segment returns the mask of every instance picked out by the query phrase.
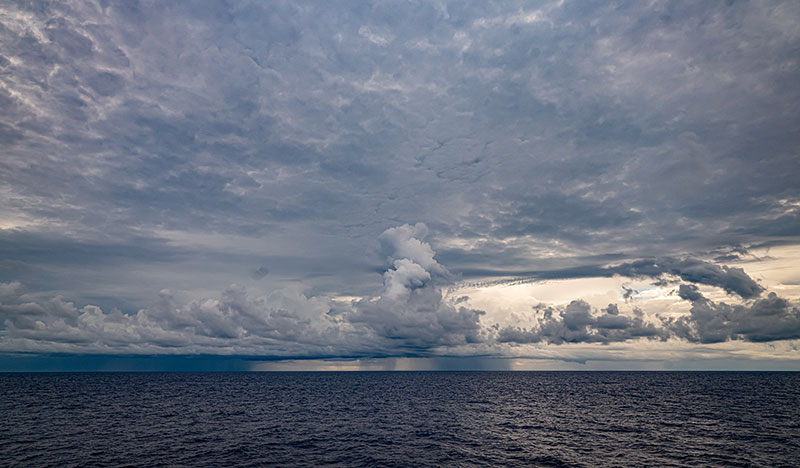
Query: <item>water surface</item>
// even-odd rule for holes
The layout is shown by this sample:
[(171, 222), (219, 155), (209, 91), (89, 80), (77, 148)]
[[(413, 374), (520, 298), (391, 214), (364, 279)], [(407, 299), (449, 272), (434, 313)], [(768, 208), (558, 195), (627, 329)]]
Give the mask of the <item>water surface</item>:
[(786, 467), (800, 464), (800, 373), (680, 372), (373, 372), (365, 373), (90, 373), (0, 374), (0, 464), (11, 466), (127, 466), (132, 467), (177, 466), (565, 466), (741, 466)]

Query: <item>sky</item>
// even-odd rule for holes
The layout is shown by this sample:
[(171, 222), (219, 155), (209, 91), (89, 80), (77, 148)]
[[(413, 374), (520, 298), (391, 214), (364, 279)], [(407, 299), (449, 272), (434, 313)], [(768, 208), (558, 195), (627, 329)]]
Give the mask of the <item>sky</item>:
[(6, 1), (0, 12), (0, 370), (387, 370), (490, 369), (494, 370), (699, 369), (800, 370), (800, 3), (793, 1), (588, 1), (132, 2)]

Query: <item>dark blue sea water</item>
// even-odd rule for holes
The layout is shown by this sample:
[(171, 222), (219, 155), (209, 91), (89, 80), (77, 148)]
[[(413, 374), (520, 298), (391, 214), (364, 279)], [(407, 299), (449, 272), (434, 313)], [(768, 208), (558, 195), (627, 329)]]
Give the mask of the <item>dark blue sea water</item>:
[(372, 373), (104, 373), (0, 374), (0, 466), (137, 466), (429, 466), (686, 466), (800, 466), (800, 373), (608, 372), (380, 372)]

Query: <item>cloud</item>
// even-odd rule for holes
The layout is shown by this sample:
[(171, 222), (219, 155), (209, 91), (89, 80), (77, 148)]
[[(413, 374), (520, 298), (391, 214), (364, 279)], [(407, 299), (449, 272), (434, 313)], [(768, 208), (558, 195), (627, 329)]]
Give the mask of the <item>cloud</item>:
[(276, 222), (288, 230), (315, 219), (320, 233), (335, 229), (370, 238), (389, 226), (412, 219), (459, 238), (499, 239), (509, 247), (495, 261), (513, 261), (513, 247), (528, 248), (558, 240), (561, 251), (591, 243), (599, 253), (629, 249), (633, 258), (686, 252), (710, 240), (723, 246), (796, 234), (796, 128), (796, 38), (790, 25), (799, 12), (794, 4), (623, 5), (616, 9), (551, 2), (533, 11), (517, 3), (489, 5), (443, 2), (437, 5), (383, 4), (362, 8), (320, 3), (312, 11), (280, 0), (266, 5), (214, 2), (198, 7), (155, 8), (149, 5), (41, 3), (4, 6), (0, 136), (11, 144), (4, 154), (8, 206), (47, 225), (70, 227), (59, 231), (85, 235), (108, 229), (125, 238), (133, 226), (146, 235), (159, 228), (236, 233), (273, 233)]
[(662, 258), (643, 260), (622, 264), (604, 269), (605, 274), (617, 274), (629, 277), (650, 277), (655, 278), (665, 274), (675, 276), (685, 281), (719, 287), (729, 293), (735, 293), (743, 298), (748, 299), (758, 296), (765, 290), (741, 268), (721, 266), (694, 258), (677, 258)]
[(349, 306), (334, 301), (328, 296), (307, 296), (296, 288), (285, 288), (260, 297), (251, 297), (243, 287), (234, 285), (227, 288), (216, 298), (199, 299), (179, 304), (170, 290), (163, 290), (155, 303), (132, 314), (125, 314), (116, 309), (106, 312), (94, 304), (80, 307), (58, 296), (42, 303), (21, 301), (18, 293), (23, 287), (17, 282), (0, 284), (0, 297), (8, 300), (0, 305), (0, 312), (5, 328), (0, 331), (0, 350), (11, 351), (130, 354), (195, 354), (199, 353), (301, 357), (426, 354), (435, 348), (479, 343), (486, 339), (479, 320), (483, 312), (456, 305), (459, 301), (444, 297), (442, 286), (450, 284), (449, 272), (435, 260), (433, 249), (421, 239), (428, 231), (424, 224), (387, 229), (379, 238), (393, 263), (384, 274), (384, 285), (376, 297), (363, 299)]
[[(748, 299), (757, 297), (766, 289), (754, 280), (741, 268), (719, 265), (692, 257), (675, 258), (671, 257), (659, 257), (661, 258), (641, 259), (610, 266), (587, 265), (559, 270), (541, 271), (508, 271), (474, 270), (468, 271), (469, 275), (482, 276), (518, 276), (510, 281), (561, 279), (622, 276), (632, 278), (651, 278), (659, 280), (666, 280), (670, 278), (718, 287), (729, 293)], [(635, 291), (626, 289), (625, 298), (630, 298)]]
[[(250, 292), (299, 288), (310, 298), (375, 297), (359, 306), (334, 300), (337, 320), (352, 314), (370, 347), (425, 346), (476, 339), (474, 312), (450, 307), (445, 285), (459, 277), (476, 280), (516, 276), (533, 280), (620, 276), (713, 286), (749, 301), (764, 297), (770, 278), (748, 275), (746, 247), (800, 244), (800, 167), (797, 163), (800, 119), (800, 70), (797, 66), (799, 3), (728, 2), (584, 3), (465, 2), (348, 4), (317, 1), (312, 8), (284, 0), (256, 3), (235, 0), (166, 7), (143, 2), (33, 2), (0, 4), (0, 282), (24, 284), (25, 301), (45, 307), (51, 297), (102, 307), (105, 315), (117, 307), (126, 318), (148, 309), (155, 290), (172, 289), (178, 309), (222, 298), (226, 285), (237, 283)], [(221, 318), (213, 329), (225, 335), (237, 332)], [(416, 319), (425, 338), (410, 339)], [(400, 338), (381, 324), (395, 320)], [(179, 333), (212, 333), (200, 326)], [(607, 318), (603, 324), (622, 326), (620, 318)], [(371, 248), (379, 235), (380, 256)], [(796, 294), (775, 289), (793, 301)]]
[(133, 314), (124, 314), (117, 310), (105, 312), (93, 304), (78, 308), (73, 303), (57, 297), (43, 303), (3, 304), (0, 308), (5, 327), (0, 338), (0, 345), (4, 351), (127, 354), (264, 354), (280, 356), (326, 355), (331, 349), (344, 354), (357, 351), (345, 345), (346, 327), (339, 327), (336, 319), (327, 315), (328, 304), (325, 298), (309, 298), (296, 291), (279, 291), (262, 298), (250, 298), (242, 287), (232, 286), (222, 292), (219, 298), (196, 300), (179, 306), (169, 291), (162, 291), (157, 302)]
[(589, 304), (581, 300), (574, 300), (564, 307), (538, 306), (538, 327), (530, 329), (512, 326), (504, 327), (498, 331), (497, 341), (501, 343), (526, 344), (543, 343), (557, 345), (568, 343), (604, 343), (623, 342), (640, 338), (665, 341), (669, 336), (669, 332), (658, 324), (646, 322), (641, 311), (635, 310), (635, 317), (628, 317), (620, 314), (616, 304), (609, 304), (602, 314), (593, 314)]
[(22, 290), (22, 284), (18, 281), (14, 281), (7, 283), (0, 283), (0, 301), (3, 301), (17, 298), (20, 294)]
[(359, 35), (365, 38), (374, 44), (381, 46), (388, 44), (393, 38), (391, 34), (385, 31), (379, 31), (374, 28), (367, 26), (361, 26), (358, 31)]
[(269, 274), (269, 269), (265, 266), (263, 265), (261, 266), (251, 273), (251, 277), (258, 280), (263, 278)]
[(378, 237), (389, 261), (393, 262), (393, 267), (385, 272), (383, 289), (377, 298), (360, 300), (355, 306), (355, 312), (349, 319), (354, 323), (363, 324), (373, 330), (377, 335), (390, 341), (394, 347), (411, 350), (424, 350), (434, 347), (478, 343), (485, 340), (479, 320), (483, 312), (456, 305), (443, 297), (442, 286), (448, 284), (449, 272), (434, 259), (434, 253), (429, 244), (422, 242), (428, 230), (424, 224), (419, 223), (414, 226), (406, 225), (388, 229)]
[(639, 338), (664, 341), (674, 338), (696, 343), (710, 344), (731, 341), (768, 342), (800, 339), (800, 310), (797, 306), (771, 292), (765, 297), (741, 304), (732, 305), (707, 299), (694, 284), (680, 284), (678, 291), (679, 296), (692, 304), (689, 314), (676, 318), (662, 318), (656, 323), (646, 322), (642, 311), (635, 308), (633, 317), (621, 315), (617, 306), (613, 303), (599, 313), (593, 313), (589, 304), (581, 300), (575, 300), (564, 307), (540, 305), (536, 308), (538, 326), (529, 329), (517, 326), (507, 326), (498, 330), (497, 341), (501, 343), (526, 344), (605, 343), (623, 342)]
[(731, 340), (745, 340), (755, 342), (764, 342), (782, 340), (800, 339), (800, 309), (795, 305), (771, 292), (765, 297), (748, 304), (730, 305), (724, 302), (715, 302), (708, 299), (693, 285), (680, 285), (679, 294), (681, 298), (691, 302), (692, 306), (689, 315), (670, 321), (669, 326), (676, 336), (693, 342), (706, 343), (716, 343)]
[(389, 228), (378, 237), (383, 252), (390, 263), (398, 259), (407, 259), (436, 275), (444, 277), (448, 276), (449, 272), (433, 258), (435, 254), (430, 245), (422, 241), (428, 234), (428, 227), (422, 223), (418, 223), (413, 226), (407, 224), (397, 227)]
[[(469, 296), (450, 297), (446, 290), (453, 286), (453, 275), (437, 261), (435, 251), (425, 240), (428, 228), (422, 223), (388, 228), (377, 237), (388, 266), (383, 275), (383, 284), (377, 294), (349, 301), (324, 295), (308, 296), (298, 287), (286, 287), (261, 296), (251, 296), (243, 286), (231, 285), (217, 297), (178, 302), (171, 291), (163, 290), (156, 301), (132, 314), (114, 308), (107, 312), (97, 305), (78, 306), (59, 296), (44, 300), (30, 300), (20, 282), (0, 283), (0, 313), (4, 327), (0, 332), (0, 350), (8, 352), (52, 352), (74, 354), (192, 354), (255, 355), (281, 359), (376, 356), (444, 356), (456, 349), (503, 354), (495, 345), (525, 345), (612, 344), (644, 339), (664, 342), (672, 338), (702, 343), (716, 343), (733, 340), (756, 342), (800, 339), (800, 309), (771, 292), (766, 297), (735, 305), (708, 300), (693, 282), (679, 285), (678, 295), (693, 304), (688, 315), (649, 321), (637, 306), (630, 315), (621, 313), (616, 303), (596, 311), (584, 300), (574, 300), (565, 306), (541, 304), (535, 307), (534, 327), (488, 325), (482, 322), (485, 312), (468, 306)], [(754, 282), (740, 270), (689, 260), (664, 259), (625, 264), (606, 269), (620, 275), (655, 277), (666, 272), (678, 278), (738, 292), (755, 291)]]

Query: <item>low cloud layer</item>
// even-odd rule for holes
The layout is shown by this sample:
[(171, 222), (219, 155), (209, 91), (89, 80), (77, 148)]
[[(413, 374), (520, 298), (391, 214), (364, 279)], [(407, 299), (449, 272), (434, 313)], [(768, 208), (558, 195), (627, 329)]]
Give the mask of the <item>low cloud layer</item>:
[(133, 314), (123, 314), (119, 310), (105, 311), (94, 305), (80, 307), (60, 297), (44, 302), (26, 302), (22, 296), (22, 285), (18, 283), (0, 284), (3, 302), (0, 306), (4, 329), (0, 329), (0, 349), (7, 351), (24, 351), (121, 354), (126, 353), (209, 353), (287, 357), (338, 357), (425, 354), (434, 348), (485, 342), (484, 332), (478, 321), (483, 312), (455, 305), (444, 296), (442, 287), (451, 283), (449, 271), (434, 259), (435, 252), (423, 240), (428, 228), (423, 224), (388, 229), (379, 238), (391, 266), (384, 272), (384, 285), (375, 297), (368, 297), (351, 304), (334, 301), (331, 297), (308, 297), (300, 291), (289, 289), (254, 298), (242, 287), (232, 286), (223, 291), (219, 298), (198, 300), (179, 305), (166, 289), (154, 304)]
[[(429, 229), (421, 223), (387, 229), (378, 238), (387, 266), (383, 276), (383, 286), (375, 295), (349, 301), (327, 296), (308, 296), (299, 290), (288, 288), (253, 298), (242, 286), (230, 286), (217, 297), (180, 303), (165, 289), (154, 303), (129, 315), (116, 310), (105, 311), (94, 305), (79, 306), (59, 296), (45, 301), (26, 301), (25, 286), (17, 282), (0, 284), (0, 313), (4, 322), (0, 334), (0, 350), (8, 352), (47, 352), (81, 354), (211, 354), (259, 356), (274, 358), (307, 358), (447, 355), (450, 350), (472, 348), (486, 354), (504, 355), (499, 345), (559, 345), (589, 343), (610, 344), (642, 339), (664, 341), (676, 339), (702, 343), (714, 343), (732, 340), (759, 342), (800, 338), (800, 310), (771, 291), (767, 296), (737, 306), (706, 299), (694, 283), (680, 284), (678, 295), (693, 305), (688, 315), (677, 318), (648, 320), (643, 311), (635, 307), (631, 316), (621, 313), (616, 303), (596, 311), (584, 300), (575, 300), (564, 306), (540, 304), (534, 307), (536, 325), (528, 327), (482, 323), (485, 312), (465, 306), (469, 297), (450, 297), (446, 291), (455, 284), (453, 275), (437, 261), (431, 245), (424, 240)], [(738, 270), (682, 260), (670, 272), (678, 277), (725, 290), (750, 291), (739, 286), (755, 284), (749, 276)], [(632, 276), (660, 276), (665, 269), (647, 260), (624, 267)], [(727, 279), (736, 278), (735, 287)]]
[(538, 325), (529, 329), (517, 326), (508, 326), (498, 330), (498, 342), (518, 344), (610, 343), (627, 341), (640, 338), (665, 341), (671, 338), (697, 343), (710, 344), (731, 341), (766, 342), (800, 339), (800, 308), (771, 291), (766, 297), (732, 305), (707, 299), (695, 284), (680, 284), (677, 291), (679, 297), (691, 303), (689, 314), (676, 318), (657, 317), (654, 321), (649, 322), (644, 319), (644, 313), (636, 307), (632, 317), (620, 315), (618, 305), (612, 304), (600, 311), (594, 311), (585, 301), (576, 300), (564, 307), (556, 307), (541, 305), (536, 307)]
[(110, 354), (263, 354), (275, 356), (324, 356), (329, 353), (346, 354), (356, 351), (347, 346), (346, 331), (341, 329), (335, 319), (327, 315), (328, 305), (325, 300), (284, 292), (251, 299), (243, 289), (234, 286), (227, 289), (217, 298), (177, 304), (167, 290), (163, 292), (156, 303), (129, 316), (116, 310), (107, 312), (92, 304), (80, 308), (60, 297), (42, 303), (3, 304), (0, 309), (5, 319), (0, 342), (4, 351)]

